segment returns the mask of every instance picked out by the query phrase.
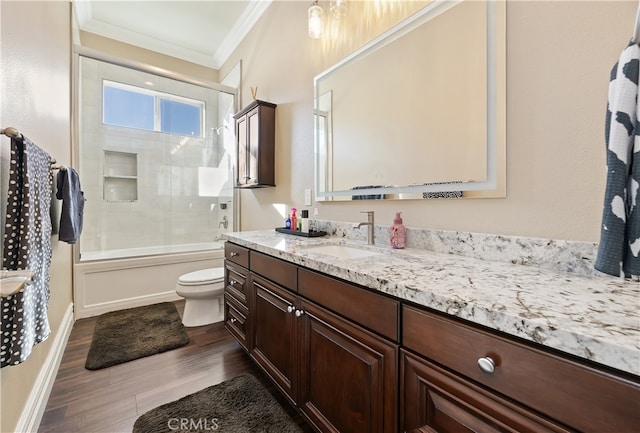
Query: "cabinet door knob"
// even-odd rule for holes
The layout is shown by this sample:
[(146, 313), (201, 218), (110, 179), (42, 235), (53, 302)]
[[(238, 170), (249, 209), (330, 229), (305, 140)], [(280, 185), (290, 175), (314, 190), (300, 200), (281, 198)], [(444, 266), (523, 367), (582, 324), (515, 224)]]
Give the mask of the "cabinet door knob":
[(238, 283), (236, 280), (231, 279), (229, 282), (232, 286)]
[(493, 374), (495, 370), (495, 366), (496, 366), (495, 362), (491, 357), (487, 356), (486, 357), (482, 357), (477, 360), (477, 363), (481, 371), (487, 374)]
[(302, 310), (296, 310), (295, 313), (296, 317), (299, 317), (303, 315), (304, 313), (304, 311)]
[(287, 312), (290, 313), (294, 312), (295, 310), (295, 308), (291, 305), (290, 304), (287, 308)]
[(230, 253), (230, 257), (234, 257), (239, 256), (239, 253), (233, 251)]

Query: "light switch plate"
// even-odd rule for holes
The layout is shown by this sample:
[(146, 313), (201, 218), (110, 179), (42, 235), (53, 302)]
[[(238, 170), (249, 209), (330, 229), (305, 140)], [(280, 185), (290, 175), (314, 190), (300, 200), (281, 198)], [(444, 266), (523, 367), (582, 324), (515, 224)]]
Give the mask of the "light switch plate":
[(311, 204), (311, 189), (305, 189), (304, 194), (304, 205), (306, 206), (310, 206)]

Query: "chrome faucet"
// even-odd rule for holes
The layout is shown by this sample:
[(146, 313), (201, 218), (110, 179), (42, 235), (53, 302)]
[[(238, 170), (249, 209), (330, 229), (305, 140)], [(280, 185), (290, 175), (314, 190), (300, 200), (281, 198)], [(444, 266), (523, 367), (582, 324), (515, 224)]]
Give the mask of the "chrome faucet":
[(367, 213), (367, 222), (362, 222), (354, 224), (353, 228), (359, 228), (364, 225), (368, 225), (367, 238), (367, 245), (374, 245), (374, 211), (363, 211), (361, 213)]

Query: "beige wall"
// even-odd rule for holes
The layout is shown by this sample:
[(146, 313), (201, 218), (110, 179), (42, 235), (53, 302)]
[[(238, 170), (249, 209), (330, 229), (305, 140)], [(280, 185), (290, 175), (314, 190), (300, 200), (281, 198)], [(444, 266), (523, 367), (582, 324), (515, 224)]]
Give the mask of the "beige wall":
[(80, 44), (84, 47), (93, 49), (112, 56), (136, 61), (145, 64), (154, 66), (168, 71), (186, 75), (199, 79), (216, 82), (219, 82), (218, 71), (208, 67), (196, 64), (148, 50), (133, 46), (122, 42), (107, 38), (94, 34), (80, 31)]
[[(70, 2), (13, 2), (1, 1), (0, 6), (1, 23), (0, 74), (0, 127), (12, 126), (17, 128), (64, 165), (71, 165), (70, 126)], [(46, 341), (36, 346), (28, 359), (21, 365), (1, 368), (0, 432), (13, 432), (37, 377), (45, 362), (61, 324), (64, 314), (72, 299), (72, 250), (70, 246), (59, 242), (52, 237), (53, 254), (50, 272), (51, 278), (50, 285), (51, 293), (48, 312), (52, 333)], [(6, 136), (0, 136), (4, 156), (10, 141)]]
[[(604, 123), (610, 70), (631, 36), (638, 2), (630, 1), (508, 1), (507, 6), (507, 197), (502, 199), (485, 199), (387, 202), (315, 203), (321, 219), (360, 221), (362, 210), (375, 210), (377, 223), (391, 223), (395, 210), (403, 210), (404, 221), (407, 226), (573, 240), (598, 241), (605, 177)], [(306, 32), (307, 2), (284, 2), (276, 1), (223, 68), (230, 68), (239, 58), (243, 60), (243, 106), (250, 102), (250, 86), (258, 86), (258, 98), (277, 103), (276, 188), (241, 191), (242, 230), (266, 229), (283, 224), (273, 204), (303, 207), (304, 189), (313, 187), (312, 83), (314, 76), (339, 59), (339, 55), (322, 52), (319, 41), (310, 40)]]

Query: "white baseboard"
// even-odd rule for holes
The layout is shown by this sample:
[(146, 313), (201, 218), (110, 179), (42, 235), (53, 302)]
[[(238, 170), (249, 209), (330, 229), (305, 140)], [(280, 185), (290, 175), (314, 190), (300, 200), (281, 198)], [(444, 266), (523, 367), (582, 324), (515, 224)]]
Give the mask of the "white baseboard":
[(108, 312), (130, 308), (138, 307), (163, 302), (171, 302), (183, 299), (173, 290), (168, 292), (139, 296), (96, 304), (81, 306), (76, 303), (76, 310), (75, 315), (76, 319), (92, 317), (100, 315)]
[(51, 348), (36, 380), (16, 426), (15, 433), (28, 433), (37, 432), (48, 401), (70, 333), (74, 324), (73, 303), (69, 303), (64, 315), (59, 329), (56, 335)]

